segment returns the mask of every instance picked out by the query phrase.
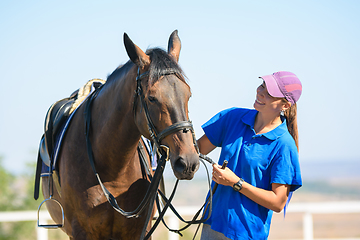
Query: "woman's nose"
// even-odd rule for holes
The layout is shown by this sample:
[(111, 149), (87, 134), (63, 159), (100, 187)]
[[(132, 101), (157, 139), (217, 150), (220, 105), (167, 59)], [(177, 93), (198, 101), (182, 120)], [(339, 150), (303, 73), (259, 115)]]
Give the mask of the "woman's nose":
[(256, 89), (257, 93), (261, 92), (260, 91), (260, 86)]

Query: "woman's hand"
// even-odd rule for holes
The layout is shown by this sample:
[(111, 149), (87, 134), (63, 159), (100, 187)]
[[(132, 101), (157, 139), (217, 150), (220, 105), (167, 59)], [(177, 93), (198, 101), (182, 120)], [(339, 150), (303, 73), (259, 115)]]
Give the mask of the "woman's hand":
[[(272, 190), (266, 190), (259, 188), (253, 186), (245, 182), (244, 181), (240, 193), (244, 195), (255, 202), (263, 206), (276, 212), (280, 212), (284, 207), (290, 190), (290, 186), (284, 184), (272, 183)], [(212, 180), (219, 184), (227, 186), (233, 187), (234, 184), (238, 182), (240, 178), (233, 172), (229, 168), (221, 169), (221, 166), (215, 163), (213, 165)]]
[(225, 169), (221, 169), (221, 166), (215, 163), (213, 165), (212, 180), (219, 184), (226, 186), (229, 186), (234, 187), (232, 186), (240, 180), (240, 179), (235, 173), (228, 168), (226, 167)]

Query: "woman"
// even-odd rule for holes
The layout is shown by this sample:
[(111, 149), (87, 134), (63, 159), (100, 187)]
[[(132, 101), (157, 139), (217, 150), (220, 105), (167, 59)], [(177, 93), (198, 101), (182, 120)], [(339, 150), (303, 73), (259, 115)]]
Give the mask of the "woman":
[[(222, 147), (218, 164), (213, 165), (212, 180), (219, 184), (213, 198), (213, 211), (209, 220), (204, 224), (201, 239), (267, 239), (273, 211), (278, 212), (282, 211), (290, 194), (302, 185), (298, 156), (298, 139), (296, 113), (296, 104), (302, 92), (302, 86), (300, 80), (292, 73), (283, 71), (261, 77), (263, 82), (257, 89), (256, 99), (254, 105), (254, 109), (230, 108), (217, 114), (202, 126), (205, 133), (198, 141), (200, 152), (206, 155), (217, 147)], [(225, 159), (229, 161), (226, 169), (221, 169), (221, 165)]]

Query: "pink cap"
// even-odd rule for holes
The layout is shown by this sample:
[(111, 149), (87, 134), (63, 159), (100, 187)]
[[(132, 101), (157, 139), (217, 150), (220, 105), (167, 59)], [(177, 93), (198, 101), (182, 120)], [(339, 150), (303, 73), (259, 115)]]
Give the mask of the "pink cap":
[(273, 75), (268, 75), (260, 77), (261, 78), (265, 81), (268, 92), (272, 97), (286, 98), (292, 105), (296, 103), (300, 97), (300, 96), (302, 92), (302, 85), (300, 81), (295, 74), (290, 72), (284, 71), (280, 71), (272, 74)]

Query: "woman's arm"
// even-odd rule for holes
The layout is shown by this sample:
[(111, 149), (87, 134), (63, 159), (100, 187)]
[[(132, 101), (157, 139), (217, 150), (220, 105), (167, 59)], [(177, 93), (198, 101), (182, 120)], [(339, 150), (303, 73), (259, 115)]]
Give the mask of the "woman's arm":
[(258, 204), (263, 206), (276, 212), (281, 212), (283, 209), (286, 203), (289, 194), (290, 186), (284, 184), (272, 183), (272, 190), (270, 191), (255, 187), (247, 183), (243, 183), (243, 188), (240, 192)]
[(201, 153), (205, 155), (206, 155), (216, 148), (217, 147), (213, 145), (205, 134), (204, 134), (201, 138), (197, 140), (197, 142), (200, 152)]
[[(260, 205), (272, 210), (276, 212), (281, 212), (284, 207), (286, 203), (290, 188), (289, 185), (273, 183), (271, 191), (255, 187), (245, 182), (243, 182), (241, 191), (239, 192)], [(213, 164), (213, 175), (212, 179), (219, 184), (232, 187), (234, 184), (238, 182), (240, 178), (233, 172), (229, 168), (223, 169), (217, 164)]]

